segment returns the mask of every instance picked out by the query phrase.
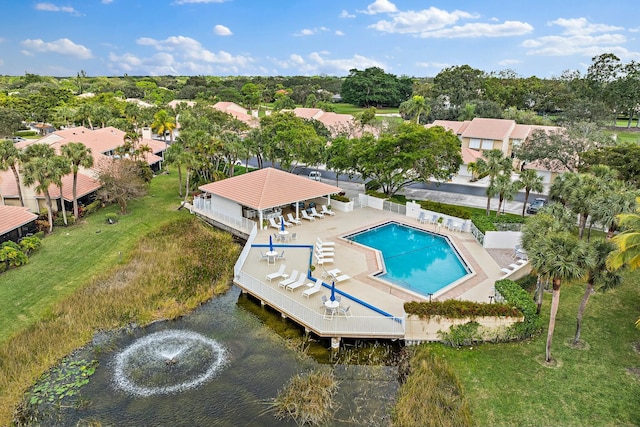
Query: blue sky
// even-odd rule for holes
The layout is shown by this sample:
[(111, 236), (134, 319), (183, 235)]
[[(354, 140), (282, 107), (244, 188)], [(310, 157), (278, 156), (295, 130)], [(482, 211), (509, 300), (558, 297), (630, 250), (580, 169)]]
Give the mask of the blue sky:
[(0, 75), (22, 75), (26, 72), (43, 75), (74, 76), (81, 70), (92, 76), (145, 75), (347, 75), (349, 70), (378, 66), (390, 73), (417, 77), (434, 76), (445, 67), (466, 64), (488, 72), (511, 69), (521, 76), (553, 77), (569, 69), (584, 72), (595, 55), (612, 51), (625, 62), (640, 61), (640, 24), (637, 0), (539, 0), (535, 1), (509, 0), (423, 1), (417, 0), (289, 0), (54, 0), (43, 2), (28, 0), (5, 0), (0, 29)]

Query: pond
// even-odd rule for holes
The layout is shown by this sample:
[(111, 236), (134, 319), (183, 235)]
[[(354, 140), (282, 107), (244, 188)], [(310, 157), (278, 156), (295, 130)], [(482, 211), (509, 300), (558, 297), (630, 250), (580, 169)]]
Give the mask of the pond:
[(99, 365), (89, 382), (80, 389), (81, 398), (64, 402), (42, 425), (87, 425), (93, 421), (102, 425), (135, 426), (149, 425), (160, 426), (231, 426), (248, 425), (271, 426), (296, 426), (293, 420), (277, 420), (269, 404), (293, 376), (320, 367), (331, 369), (339, 382), (336, 411), (330, 426), (363, 426), (388, 425), (390, 412), (398, 389), (398, 368), (391, 363), (400, 350), (396, 346), (377, 343), (347, 342), (338, 355), (332, 354), (327, 340), (303, 340), (301, 328), (233, 288), (229, 292), (203, 305), (192, 313), (178, 320), (157, 322), (145, 328), (136, 328), (96, 335), (93, 344), (74, 353), (72, 359), (98, 359)]

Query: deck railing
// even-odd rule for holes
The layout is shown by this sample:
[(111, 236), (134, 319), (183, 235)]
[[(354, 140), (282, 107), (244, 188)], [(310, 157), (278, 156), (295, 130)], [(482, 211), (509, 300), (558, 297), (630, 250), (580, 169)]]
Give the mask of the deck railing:
[[(334, 315), (331, 319), (326, 317), (318, 300), (318, 307), (309, 307), (282, 292), (244, 272), (240, 271), (235, 278), (236, 282), (243, 288), (307, 328), (316, 331), (319, 335), (330, 336), (353, 337), (396, 337), (400, 338), (404, 336), (404, 319), (379, 315), (369, 316), (358, 316), (354, 315), (349, 317)], [(345, 306), (349, 303), (343, 299), (342, 305)], [(311, 304), (314, 304), (314, 299), (310, 299)]]
[(244, 263), (248, 257), (250, 251), (254, 241), (257, 235), (257, 225), (254, 223), (253, 227), (250, 232), (246, 242), (234, 266), (234, 276), (238, 278)]
[(212, 205), (211, 199), (207, 199), (200, 197), (194, 197), (192, 207), (192, 211), (201, 215), (204, 215), (242, 232), (249, 234), (256, 225), (255, 221), (253, 221), (247, 218), (229, 215), (227, 212), (214, 209)]

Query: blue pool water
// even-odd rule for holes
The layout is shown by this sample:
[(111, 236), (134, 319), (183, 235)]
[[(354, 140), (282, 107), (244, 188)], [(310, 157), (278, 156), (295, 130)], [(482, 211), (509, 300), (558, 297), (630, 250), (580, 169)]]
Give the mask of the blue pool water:
[(378, 227), (348, 236), (346, 238), (363, 245), (378, 249), (382, 254), (387, 272), (378, 276), (394, 284), (426, 296), (434, 293), (468, 274), (469, 270), (446, 238), (407, 226), (392, 222)]

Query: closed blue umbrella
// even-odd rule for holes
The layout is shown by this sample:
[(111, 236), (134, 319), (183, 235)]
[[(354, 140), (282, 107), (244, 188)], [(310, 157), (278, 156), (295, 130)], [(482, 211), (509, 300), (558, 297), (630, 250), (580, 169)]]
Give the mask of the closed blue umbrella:
[(285, 229), (284, 218), (282, 215), (280, 219), (281, 221), (281, 231), (283, 231), (284, 233)]
[(335, 281), (332, 281), (331, 292), (330, 300), (333, 301), (335, 301)]
[(272, 237), (273, 236), (269, 235), (269, 246), (270, 252), (273, 252), (273, 248)]

